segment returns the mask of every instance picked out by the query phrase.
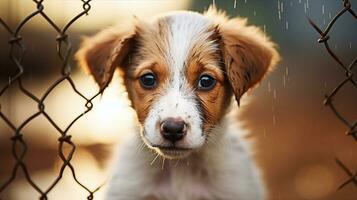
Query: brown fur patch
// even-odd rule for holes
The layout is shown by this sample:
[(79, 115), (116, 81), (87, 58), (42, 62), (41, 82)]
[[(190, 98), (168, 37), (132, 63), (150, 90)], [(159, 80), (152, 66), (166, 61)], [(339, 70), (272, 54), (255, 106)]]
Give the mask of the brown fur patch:
[[(169, 77), (168, 65), (167, 61), (168, 37), (169, 32), (168, 27), (168, 19), (161, 19), (153, 24), (148, 24), (144, 22), (138, 22), (136, 29), (137, 36), (136, 39), (138, 51), (133, 53), (126, 61), (126, 65), (124, 81), (133, 107), (136, 111), (140, 122), (143, 123), (147, 116), (150, 109), (155, 101), (163, 92), (164, 86)], [(140, 76), (148, 72), (152, 72), (157, 79), (157, 87), (150, 89), (146, 89), (141, 86), (139, 80)]]
[[(138, 116), (139, 122), (143, 123), (152, 105), (155, 101), (162, 93), (165, 83), (168, 79), (168, 75), (169, 73), (167, 67), (160, 65), (156, 63), (145, 63), (133, 69), (127, 71), (125, 75), (125, 84), (134, 109), (136, 110)], [(149, 72), (155, 74), (156, 80), (156, 86), (151, 89), (146, 89), (141, 86), (140, 81), (141, 76)]]
[(116, 67), (122, 63), (125, 57), (133, 46), (134, 39), (135, 35), (134, 30), (132, 25), (127, 25), (126, 29), (116, 28), (106, 29), (102, 31), (94, 36), (90, 38), (85, 38), (80, 49), (75, 56), (81, 66), (87, 70), (94, 78), (102, 91), (108, 84), (109, 84), (111, 80)]
[(225, 113), (229, 104), (232, 93), (224, 71), (223, 63), (221, 63), (222, 59), (219, 42), (214, 35), (215, 33), (210, 30), (207, 30), (213, 33), (211, 38), (210, 36), (206, 41), (200, 41), (206, 43), (210, 42), (214, 42), (217, 48), (207, 47), (209, 48), (204, 48), (198, 43), (194, 45), (189, 54), (185, 74), (188, 81), (192, 88), (197, 88), (198, 82), (201, 75), (208, 75), (212, 77), (216, 80), (215, 86), (210, 90), (201, 90), (195, 89), (198, 101), (203, 118), (203, 131), (206, 133), (219, 122), (219, 121)]
[(238, 103), (241, 96), (249, 89), (259, 83), (266, 73), (276, 65), (280, 58), (278, 53), (275, 48), (275, 44), (271, 42), (269, 38), (256, 26), (249, 26), (246, 19), (238, 18), (229, 19), (223, 12), (219, 12), (213, 6), (204, 15), (218, 25), (219, 33), (222, 37), (223, 47), (223, 52), (228, 78)]

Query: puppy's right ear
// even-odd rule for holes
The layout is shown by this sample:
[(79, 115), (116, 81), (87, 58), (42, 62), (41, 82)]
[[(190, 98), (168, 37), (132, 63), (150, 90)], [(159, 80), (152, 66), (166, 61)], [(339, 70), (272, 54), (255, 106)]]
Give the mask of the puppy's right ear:
[(134, 42), (135, 31), (132, 26), (125, 26), (120, 28), (121, 27), (107, 29), (100, 32), (93, 37), (85, 38), (79, 50), (76, 54), (75, 57), (79, 64), (84, 68), (92, 75), (102, 91), (107, 87), (110, 82), (115, 71), (116, 67), (120, 66), (125, 58), (128, 54)]

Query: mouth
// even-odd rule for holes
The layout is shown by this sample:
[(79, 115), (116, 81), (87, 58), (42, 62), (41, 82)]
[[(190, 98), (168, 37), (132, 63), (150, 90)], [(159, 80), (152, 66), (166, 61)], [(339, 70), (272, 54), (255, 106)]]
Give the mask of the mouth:
[(174, 146), (169, 146), (153, 145), (154, 149), (161, 155), (166, 158), (171, 159), (178, 159), (186, 157), (192, 152), (192, 149), (190, 148), (185, 148)]

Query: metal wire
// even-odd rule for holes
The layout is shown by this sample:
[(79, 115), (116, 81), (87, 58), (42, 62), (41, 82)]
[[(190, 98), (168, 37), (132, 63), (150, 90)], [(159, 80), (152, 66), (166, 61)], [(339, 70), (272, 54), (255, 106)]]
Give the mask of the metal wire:
[[(81, 0), (83, 11), (79, 13), (62, 28), (58, 27), (55, 22), (50, 19), (44, 11), (43, 0), (32, 0), (36, 5), (36, 10), (26, 17), (13, 29), (0, 17), (0, 27), (2, 27), (9, 33), (10, 37), (9, 41), (10, 47), (10, 58), (16, 68), (17, 72), (9, 78), (9, 81), (0, 90), (0, 98), (5, 93), (12, 84), (16, 84), (21, 92), (38, 104), (38, 111), (34, 113), (17, 126), (1, 111), (1, 103), (0, 106), (0, 117), (10, 128), (14, 132), (11, 141), (12, 155), (15, 161), (12, 172), (8, 178), (4, 183), (0, 183), (0, 194), (8, 188), (16, 177), (20, 169), (23, 172), (27, 181), (40, 195), (39, 199), (46, 200), (48, 195), (59, 182), (63, 175), (65, 169), (69, 168), (76, 183), (88, 192), (87, 200), (94, 199), (94, 193), (99, 190), (101, 186), (91, 190), (78, 180), (74, 168), (70, 162), (75, 152), (76, 146), (71, 140), (71, 136), (67, 133), (74, 123), (93, 108), (92, 100), (98, 96), (104, 91), (100, 91), (92, 97), (86, 97), (77, 89), (75, 84), (70, 75), (72, 67), (68, 62), (72, 54), (72, 46), (67, 33), (68, 28), (78, 19), (87, 14), (91, 10), (90, 0)], [(26, 48), (22, 40), (21, 33), (23, 26), (35, 16), (41, 16), (58, 34), (56, 39), (57, 43), (57, 55), (61, 61), (61, 77), (57, 80), (53, 82), (42, 96), (38, 97), (28, 90), (22, 83), (22, 78), (24, 71), (22, 61), (26, 51)], [(46, 188), (40, 188), (31, 177), (26, 165), (23, 161), (27, 152), (27, 143), (23, 138), (22, 129), (33, 120), (41, 115), (45, 117), (61, 136), (58, 139), (58, 154), (62, 161), (61, 167), (55, 180)], [(345, 77), (333, 91), (325, 96), (324, 105), (329, 106), (338, 119), (348, 127), (346, 134), (357, 140), (357, 121), (351, 122), (348, 120), (338, 111), (333, 103), (333, 99), (336, 95), (347, 83), (351, 83), (356, 89), (357, 87), (352, 71), (357, 62), (357, 57), (348, 65), (344, 64), (341, 60), (330, 48), (328, 42), (330, 38), (328, 34), (335, 23), (342, 15), (349, 13), (357, 20), (357, 16), (351, 7), (351, 3), (347, 0), (343, 0), (343, 8), (330, 22), (323, 32), (313, 21), (309, 19), (310, 23), (313, 27), (321, 36), (317, 42), (324, 44), (330, 56), (335, 60), (345, 73)], [(64, 130), (59, 127), (46, 111), (44, 102), (50, 93), (60, 84), (66, 81), (68, 82), (75, 93), (86, 101), (86, 110), (75, 118)], [(349, 184), (355, 184), (357, 187), (357, 169), (353, 173), (343, 162), (336, 158), (336, 162), (349, 177), (338, 189), (340, 189)], [(64, 150), (65, 146), (70, 146), (70, 151), (66, 154)]]
[[(38, 104), (38, 111), (33, 114), (17, 126), (1, 111), (1, 103), (0, 106), (0, 118), (10, 127), (13, 132), (11, 139), (12, 156), (14, 157), (15, 161), (11, 175), (4, 183), (0, 183), (0, 194), (9, 187), (18, 174), (19, 170), (23, 172), (27, 181), (40, 195), (39, 199), (46, 200), (48, 195), (59, 182), (63, 175), (65, 169), (69, 168), (76, 183), (88, 192), (87, 200), (94, 199), (94, 193), (99, 190), (101, 186), (91, 190), (78, 180), (74, 168), (70, 162), (75, 152), (76, 146), (71, 140), (71, 136), (67, 133), (74, 123), (93, 108), (92, 100), (102, 93), (101, 91), (89, 98), (85, 97), (77, 88), (70, 75), (72, 67), (69, 63), (69, 59), (72, 54), (72, 46), (67, 33), (68, 28), (81, 17), (88, 14), (89, 10), (91, 9), (90, 0), (81, 0), (83, 11), (79, 13), (73, 18), (62, 28), (58, 27), (55, 22), (48, 17), (44, 11), (43, 0), (32, 0), (36, 5), (36, 10), (26, 17), (13, 29), (0, 18), (0, 27), (3, 27), (10, 35), (9, 43), (10, 45), (10, 58), (17, 70), (17, 73), (10, 77), (8, 81), (3, 88), (0, 88), (0, 98), (7, 91), (10, 85), (17, 84), (21, 92)], [(41, 16), (58, 34), (56, 39), (57, 45), (57, 55), (61, 61), (61, 74), (60, 78), (52, 83), (42, 96), (38, 97), (25, 88), (22, 82), (22, 77), (24, 73), (24, 69), (22, 61), (26, 51), (26, 48), (22, 40), (21, 33), (23, 26), (36, 16)], [(61, 167), (55, 180), (46, 188), (40, 188), (32, 178), (23, 160), (27, 152), (27, 146), (26, 142), (23, 138), (22, 129), (33, 120), (41, 115), (44, 116), (57, 131), (61, 135), (58, 139), (58, 154), (62, 162)], [(65, 81), (69, 82), (70, 86), (77, 95), (86, 100), (86, 110), (75, 118), (64, 130), (60, 128), (46, 111), (44, 102), (50, 93), (60, 84)], [(70, 151), (66, 154), (64, 148), (70, 146)]]
[[(337, 20), (342, 16), (346, 14), (350, 14), (357, 21), (357, 14), (352, 10), (352, 6), (349, 0), (342, 0), (343, 7), (334, 17), (323, 31), (309, 18), (309, 22), (315, 30), (322, 36), (318, 39), (318, 43), (323, 43), (326, 49), (329, 54), (337, 63), (341, 67), (345, 74), (345, 78), (328, 94), (325, 95), (324, 105), (329, 107), (341, 122), (348, 127), (346, 134), (350, 136), (357, 142), (357, 120), (351, 121), (341, 114), (338, 110), (334, 104), (334, 98), (347, 83), (351, 83), (356, 90), (357, 88), (356, 80), (354, 78), (353, 69), (356, 65), (357, 61), (357, 57), (354, 58), (350, 64), (346, 65), (331, 49), (328, 42), (330, 38), (329, 33)], [(357, 187), (357, 167), (354, 173), (341, 161), (337, 157), (335, 160), (339, 167), (347, 174), (349, 178), (337, 188), (340, 189), (349, 184), (352, 183)]]

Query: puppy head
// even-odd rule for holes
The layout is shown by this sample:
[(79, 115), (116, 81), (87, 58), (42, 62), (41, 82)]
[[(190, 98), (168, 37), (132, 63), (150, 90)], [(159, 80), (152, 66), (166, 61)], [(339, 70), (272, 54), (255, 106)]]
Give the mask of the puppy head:
[(229, 19), (211, 8), (205, 15), (191, 12), (175, 12), (146, 21), (136, 19), (131, 25), (104, 31), (86, 40), (76, 56), (82, 66), (86, 67), (93, 76), (102, 90), (107, 86), (112, 77), (114, 71), (118, 66), (124, 73), (124, 82), (134, 109), (136, 110), (139, 121), (142, 126), (142, 137), (146, 144), (165, 157), (170, 158), (183, 158), (204, 145), (209, 135), (219, 123), (225, 113), (233, 94), (238, 102), (242, 95), (261, 80), (266, 72), (278, 61), (278, 55), (273, 45), (258, 28), (246, 25), (244, 21), (237, 19)]

